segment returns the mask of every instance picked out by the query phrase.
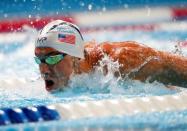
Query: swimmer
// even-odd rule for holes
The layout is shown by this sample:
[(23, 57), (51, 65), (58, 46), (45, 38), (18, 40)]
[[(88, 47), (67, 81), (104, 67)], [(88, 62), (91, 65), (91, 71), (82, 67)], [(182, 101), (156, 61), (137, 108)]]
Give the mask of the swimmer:
[[(71, 23), (66, 22), (61, 20), (56, 20), (49, 23), (40, 31), (37, 39), (35, 45), (35, 60), (39, 67), (41, 75), (45, 82), (45, 86), (47, 91), (54, 91), (60, 89), (62, 89), (69, 84), (68, 83), (72, 76), (77, 74), (93, 72), (95, 67), (99, 66), (99, 62), (106, 54), (113, 62), (118, 61), (120, 65), (118, 72), (113, 72), (116, 77), (128, 78), (143, 81), (150, 81), (148, 82), (158, 81), (163, 83), (167, 85), (182, 86), (187, 86), (187, 58), (173, 54), (156, 50), (147, 46), (138, 43), (133, 41), (117, 42), (108, 42), (98, 43), (94, 41), (90, 42), (84, 43), (83, 38), (77, 26)], [(104, 68), (106, 75), (107, 71), (107, 64)]]

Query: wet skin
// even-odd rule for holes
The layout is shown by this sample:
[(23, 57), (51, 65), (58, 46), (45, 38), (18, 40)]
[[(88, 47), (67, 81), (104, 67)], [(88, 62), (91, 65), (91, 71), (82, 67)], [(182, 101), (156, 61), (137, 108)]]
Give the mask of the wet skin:
[[(94, 42), (90, 42), (85, 44), (85, 59), (78, 60), (76, 67), (73, 61), (74, 56), (66, 55), (60, 62), (55, 65), (48, 65), (44, 63), (39, 65), (41, 74), (45, 82), (46, 90), (51, 91), (61, 88), (67, 85), (70, 78), (72, 74), (76, 74), (87, 73), (94, 70), (95, 66), (99, 66), (99, 61), (103, 58), (103, 54), (107, 55), (114, 61), (118, 61), (120, 65), (118, 72), (114, 72), (117, 77), (120, 75), (125, 78), (128, 74), (128, 78), (144, 81), (148, 79), (151, 83), (156, 80), (165, 84), (187, 87), (187, 58), (169, 53), (155, 50), (155, 49), (148, 47), (132, 41), (127, 41), (125, 42), (105, 42), (98, 45), (98, 44)], [(43, 56), (62, 54), (56, 50), (52, 48), (42, 47), (36, 47), (35, 50), (35, 55), (39, 57), (45, 57)], [(135, 72), (134, 69), (139, 69)]]
[[(72, 60), (72, 57), (68, 55), (66, 55), (63, 60), (62, 60), (58, 63), (54, 65), (49, 65), (45, 63), (41, 63), (39, 66), (40, 71), (41, 75), (43, 78), (45, 82), (45, 87), (47, 91), (53, 91), (61, 88), (67, 85), (67, 83), (73, 71), (73, 64), (71, 58)], [(52, 48), (46, 47), (38, 47), (36, 48), (35, 49), (35, 56), (40, 57), (51, 56), (61, 54), (60, 52)]]
[(120, 65), (119, 69), (120, 70), (116, 73), (118, 77), (120, 73), (122, 77), (124, 77), (128, 76), (128, 78), (144, 81), (148, 81), (151, 82), (155, 81), (155, 80), (167, 85), (173, 85), (187, 87), (187, 58), (185, 57), (166, 52), (156, 50), (147, 46), (138, 43), (133, 41), (127, 41), (123, 42), (105, 42), (98, 44), (94, 42), (89, 42), (85, 47), (85, 49), (87, 53), (86, 61), (88, 61), (92, 66), (93, 67), (97, 65), (98, 65), (98, 60), (102, 59), (103, 55), (103, 54), (107, 54), (113, 61), (118, 61)]

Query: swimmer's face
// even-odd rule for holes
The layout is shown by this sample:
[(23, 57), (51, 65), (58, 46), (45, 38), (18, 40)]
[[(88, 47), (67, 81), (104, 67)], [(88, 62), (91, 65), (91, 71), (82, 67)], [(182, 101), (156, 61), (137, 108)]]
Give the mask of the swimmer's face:
[[(51, 65), (47, 64), (44, 62), (43, 62), (40, 64), (39, 65), (40, 72), (45, 82), (45, 87), (47, 91), (53, 91), (62, 88), (68, 84), (68, 81), (73, 71), (73, 68), (72, 57), (68, 55), (65, 55), (63, 59), (59, 62), (57, 64)], [(36, 57), (42, 58), (46, 58), (48, 56), (52, 56), (61, 54), (63, 54), (58, 51), (52, 48), (46, 47), (39, 47), (35, 48), (35, 53)]]

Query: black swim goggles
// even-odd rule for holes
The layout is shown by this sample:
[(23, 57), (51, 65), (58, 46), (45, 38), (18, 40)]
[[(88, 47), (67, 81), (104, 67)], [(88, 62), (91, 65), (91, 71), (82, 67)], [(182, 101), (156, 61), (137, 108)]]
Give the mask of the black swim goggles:
[(38, 64), (45, 63), (49, 65), (54, 65), (58, 63), (62, 60), (63, 60), (63, 58), (68, 54), (57, 54), (59, 55), (45, 56), (41, 58), (42, 57), (34, 57), (36, 63)]

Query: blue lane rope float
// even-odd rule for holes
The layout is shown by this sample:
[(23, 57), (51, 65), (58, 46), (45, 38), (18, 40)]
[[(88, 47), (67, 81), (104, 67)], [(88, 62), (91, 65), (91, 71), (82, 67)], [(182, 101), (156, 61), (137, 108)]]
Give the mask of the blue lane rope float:
[(0, 110), (0, 125), (7, 125), (11, 123), (9, 118), (5, 112), (4, 110)]
[(52, 106), (38, 106), (36, 107), (30, 107), (12, 108), (5, 108), (0, 110), (0, 125), (4, 125), (15, 124), (31, 122), (47, 121), (58, 120), (60, 119), (60, 116), (56, 109)]
[(11, 122), (11, 123), (15, 124), (13, 123), (24, 123), (28, 121), (28, 120), (23, 112), (20, 108), (11, 108), (13, 109), (9, 108), (5, 108), (7, 109), (3, 109), (9, 118)]
[(42, 117), (45, 121), (56, 120), (60, 119), (60, 115), (59, 114), (55, 108), (54, 106), (40, 106), (36, 108), (39, 110), (39, 111)]
[(181, 92), (173, 95), (155, 96), (143, 97), (131, 98), (111, 99), (96, 101), (77, 102), (65, 103), (59, 103), (51, 105), (44, 105), (32, 107), (9, 108), (6, 108), (0, 109), (0, 125), (5, 125), (25, 123), (32, 122), (48, 121), (61, 120), (76, 119), (92, 117), (103, 117), (110, 116), (133, 115), (139, 113), (158, 112), (173, 111), (186, 110), (187, 108), (187, 94), (185, 90)]
[(26, 107), (22, 108), (22, 110), (26, 116), (29, 122), (35, 122), (42, 121), (43, 120), (42, 116), (36, 107)]

